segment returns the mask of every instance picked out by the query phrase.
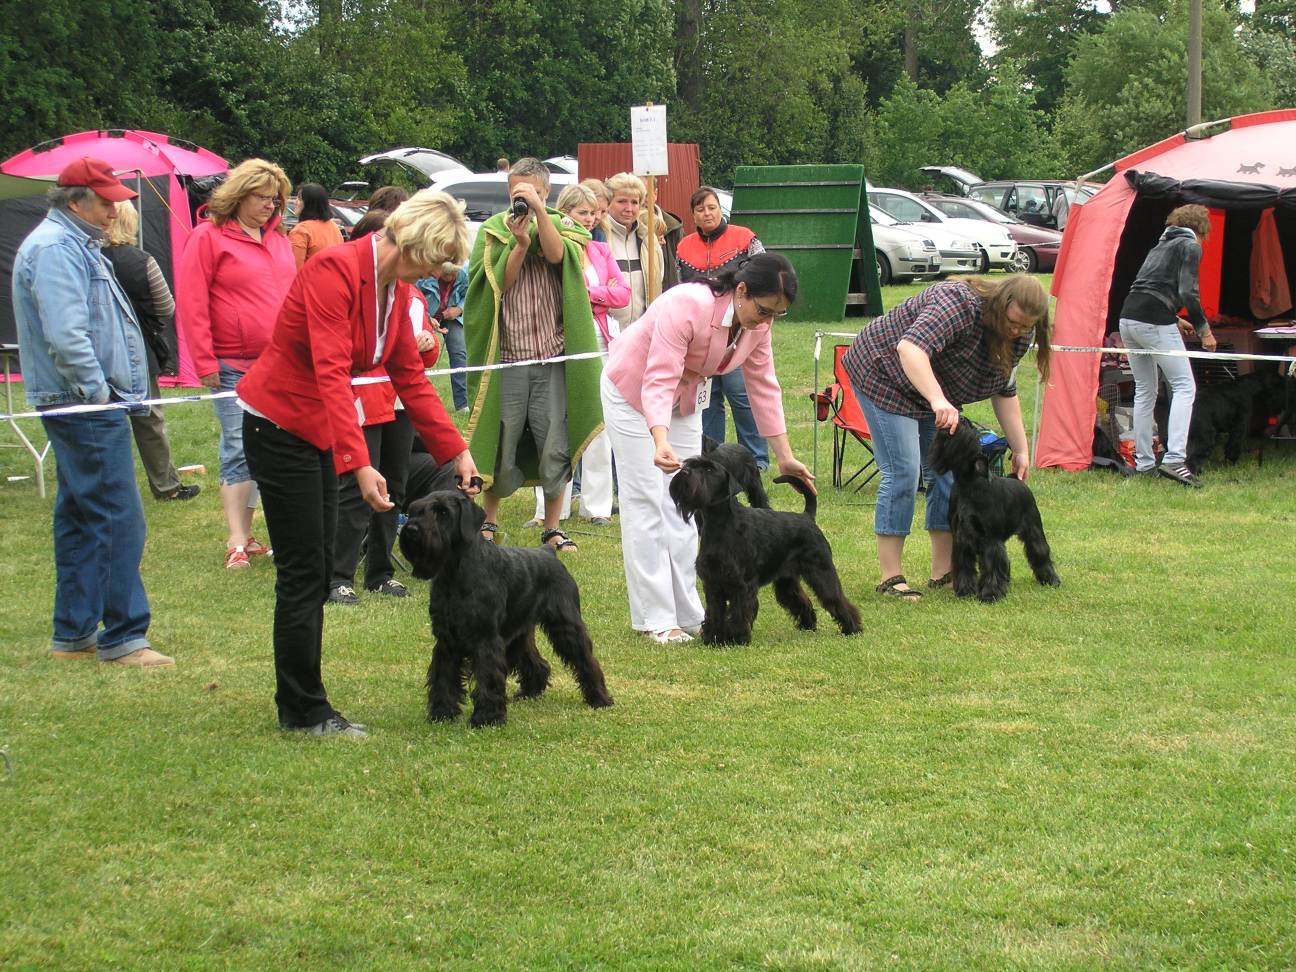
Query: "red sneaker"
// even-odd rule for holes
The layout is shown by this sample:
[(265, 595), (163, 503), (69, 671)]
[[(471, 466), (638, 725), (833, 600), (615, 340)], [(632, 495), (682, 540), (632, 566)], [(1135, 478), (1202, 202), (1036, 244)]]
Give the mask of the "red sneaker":
[(227, 550), (227, 555), (225, 561), (225, 565), (226, 569), (242, 569), (250, 567), (250, 563), (247, 552), (243, 546), (237, 546)]

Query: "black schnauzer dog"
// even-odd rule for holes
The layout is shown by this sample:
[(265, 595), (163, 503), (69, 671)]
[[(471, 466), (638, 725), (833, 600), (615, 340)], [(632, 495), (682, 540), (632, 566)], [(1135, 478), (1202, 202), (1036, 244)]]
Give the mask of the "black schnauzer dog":
[(702, 445), (702, 454), (723, 466), (735, 481), (738, 491), (745, 493), (749, 507), (769, 509), (770, 505), (755, 458), (747, 448), (739, 443), (719, 443), (704, 434)]
[(1010, 581), (1010, 565), (1005, 544), (1010, 537), (1018, 534), (1024, 545), (1026, 557), (1039, 584), (1058, 587), (1062, 583), (1055, 570), (1036, 501), (1028, 486), (1014, 477), (990, 476), (987, 459), (982, 452), (979, 431), (965, 418), (952, 435), (938, 429), (928, 455), (928, 465), (936, 474), (953, 473), (954, 483), (949, 502), (949, 521), (953, 537), (952, 588), (959, 597), (974, 595), (987, 604), (1005, 597)]
[(759, 588), (772, 582), (777, 599), (801, 630), (814, 630), (817, 623), (816, 611), (799, 583), (803, 578), (846, 636), (862, 631), (858, 609), (846, 598), (834, 564), (829, 543), (814, 521), (816, 498), (797, 477), (779, 476), (775, 482), (792, 484), (806, 499), (805, 513), (789, 513), (741, 506), (734, 497), (742, 488), (723, 465), (706, 455), (688, 458), (670, 483), (670, 496), (686, 521), (697, 516), (701, 541), (695, 568), (704, 585), (706, 606), (701, 635), (706, 644), (748, 644), (757, 614)]
[[(1186, 452), (1186, 464), (1195, 473), (1200, 473), (1213, 453), (1219, 437), (1225, 435), (1224, 456), (1229, 463), (1236, 463), (1241, 455), (1247, 435), (1263, 436), (1269, 419), (1283, 411), (1286, 398), (1285, 380), (1280, 373), (1268, 371), (1249, 374), (1230, 381), (1207, 385), (1201, 388), (1194, 402)], [(1263, 462), (1263, 438), (1259, 460)]]
[(536, 697), (546, 691), (551, 670), (535, 649), (535, 629), (538, 624), (576, 679), (588, 706), (598, 708), (613, 705), (581, 615), (579, 591), (575, 581), (550, 547), (504, 548), (483, 540), (479, 531), (486, 514), (458, 490), (432, 493), (411, 505), (399, 541), (416, 577), (430, 580), (430, 612), (435, 644), (427, 676), (427, 713), (430, 721), (455, 719), (461, 710), (468, 674), (475, 676), (471, 726), (502, 724), (506, 721), (506, 677), (515, 671), (521, 683), (516, 698)]

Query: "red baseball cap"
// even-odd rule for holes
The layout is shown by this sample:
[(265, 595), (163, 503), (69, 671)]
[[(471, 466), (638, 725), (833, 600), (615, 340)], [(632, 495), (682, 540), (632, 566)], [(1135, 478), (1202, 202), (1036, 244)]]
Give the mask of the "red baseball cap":
[(58, 176), (58, 185), (64, 187), (73, 187), (82, 186), (90, 188), (103, 198), (113, 202), (118, 202), (136, 198), (139, 194), (124, 185), (114, 174), (108, 163), (98, 159), (88, 157), (73, 162), (66, 166)]

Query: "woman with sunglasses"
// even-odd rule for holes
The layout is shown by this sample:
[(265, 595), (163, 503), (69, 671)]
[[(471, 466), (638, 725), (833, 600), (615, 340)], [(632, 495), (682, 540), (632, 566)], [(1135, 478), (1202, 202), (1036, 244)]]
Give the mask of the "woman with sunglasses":
[(1036, 366), (1046, 382), (1049, 362), (1048, 297), (1034, 276), (1011, 275), (999, 278), (969, 277), (936, 284), (882, 315), (861, 331), (842, 361), (869, 428), (880, 473), (875, 519), (881, 580), (876, 592), (912, 602), (923, 596), (908, 585), (901, 568), (903, 547), (911, 526), (920, 474), (926, 482), (925, 523), (932, 549), (929, 589), (950, 585), (953, 542), (948, 520), (952, 475), (933, 476), (926, 468), (927, 452), (936, 433), (952, 433), (959, 424), (961, 406), (989, 398), (1012, 453), (1012, 474), (1025, 481), (1029, 466), (1029, 449), (1014, 381), (1015, 367), (1034, 340), (1037, 346)]
[[(280, 223), (291, 185), (281, 167), (261, 159), (248, 159), (236, 166), (212, 194), (201, 219), (186, 243), (177, 280), (177, 315), (189, 354), (203, 387), (230, 392), (269, 344), (279, 310), (297, 271), (293, 248)], [(226, 569), (248, 569), (250, 556), (265, 555), (268, 547), (252, 538), (251, 531), (257, 496), (243, 450), (242, 413), (233, 397), (213, 401), (220, 428), (220, 492), (228, 529), (225, 557)]]
[(774, 371), (770, 329), (775, 318), (785, 315), (798, 290), (793, 265), (780, 254), (762, 253), (734, 266), (713, 280), (679, 285), (664, 293), (611, 344), (601, 386), (605, 424), (617, 459), (623, 556), (633, 627), (661, 644), (689, 641), (704, 615), (695, 585), (696, 527), (679, 516), (669, 496), (669, 482), (684, 460), (701, 451), (701, 411), (706, 407), (713, 376), (742, 368), (757, 426), (772, 447), (781, 474), (801, 477), (813, 489), (813, 475), (791, 452), (784, 420), (781, 389)]

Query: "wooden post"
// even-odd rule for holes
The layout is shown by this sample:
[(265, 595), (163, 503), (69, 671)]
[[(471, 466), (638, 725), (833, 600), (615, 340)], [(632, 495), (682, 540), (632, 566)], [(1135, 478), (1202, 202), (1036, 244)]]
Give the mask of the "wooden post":
[(656, 206), (656, 177), (649, 175), (647, 179), (646, 220), (648, 247), (645, 291), (647, 303), (651, 304), (660, 293), (660, 284), (657, 273), (657, 223), (655, 214)]

